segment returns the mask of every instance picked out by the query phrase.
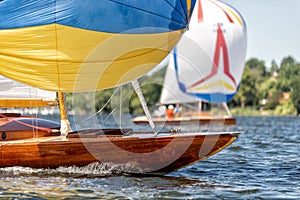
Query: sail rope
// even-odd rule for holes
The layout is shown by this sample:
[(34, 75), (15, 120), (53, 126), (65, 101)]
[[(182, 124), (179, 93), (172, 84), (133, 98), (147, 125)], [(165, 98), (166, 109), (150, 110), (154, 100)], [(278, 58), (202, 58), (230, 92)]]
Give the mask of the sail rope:
[(49, 128), (41, 127), (30, 124), (25, 123), (20, 121), (17, 119), (12, 118), (5, 115), (1, 113), (0, 112), (0, 117), (7, 119), (8, 121), (12, 121), (28, 127), (32, 127), (31, 128), (45, 131), (49, 133), (57, 131), (58, 130), (56, 130)]
[(151, 127), (157, 136), (157, 134), (158, 134), (153, 120), (151, 116), (150, 112), (148, 108), (145, 100), (143, 95), (139, 84), (137, 80), (136, 79), (132, 81), (131, 82), (133, 87), (136, 93), (140, 100), (142, 106), (146, 115), (148, 120)]
[(103, 110), (108, 104), (120, 88), (121, 87), (117, 87), (117, 88), (106, 102), (97, 112), (93, 114), (86, 118), (79, 121), (77, 122), (80, 123), (81, 123), (94, 117), (98, 114), (102, 112)]
[[(35, 134), (36, 139), (38, 136), (38, 129), (33, 128), (33, 130), (32, 130)], [(30, 99), (32, 99), (31, 87), (30, 89), (29, 87), (29, 91)], [(37, 99), (37, 89), (35, 89), (35, 98)], [(35, 116), (37, 119), (38, 115), (38, 112), (35, 112)], [(36, 102), (35, 108), (38, 110), (37, 104), (37, 100)], [(33, 109), (32, 102), (32, 101), (30, 101), (31, 106)], [(33, 117), (32, 119), (32, 124), (34, 124)], [(38, 121), (36, 122), (37, 124), (38, 127)]]
[[(22, 125), (32, 128), (35, 134), (36, 137), (38, 135), (37, 130), (47, 131), (45, 132), (49, 133), (59, 131), (57, 130), (38, 126), (38, 122), (37, 120), (36, 123), (37, 125), (33, 125), (34, 123), (34, 119), (37, 118), (37, 113), (35, 114), (35, 118), (32, 118), (31, 122), (33, 123), (31, 124), (25, 123), (16, 119), (13, 118), (5, 115), (6, 114), (0, 113), (0, 117), (7, 119), (8, 121), (15, 122)], [(28, 90), (30, 98), (28, 99), (33, 99), (32, 96), (32, 92), (30, 88)], [(37, 90), (35, 90), (35, 94), (36, 98), (34, 99), (37, 99)], [(34, 108), (34, 105), (32, 105), (32, 101), (30, 101), (31, 106), (29, 107)], [(35, 107), (36, 109), (38, 108), (37, 104), (37, 100), (36, 103)]]
[(123, 86), (120, 86), (120, 90), (119, 103), (119, 126), (121, 129), (122, 125), (122, 100), (123, 90)]

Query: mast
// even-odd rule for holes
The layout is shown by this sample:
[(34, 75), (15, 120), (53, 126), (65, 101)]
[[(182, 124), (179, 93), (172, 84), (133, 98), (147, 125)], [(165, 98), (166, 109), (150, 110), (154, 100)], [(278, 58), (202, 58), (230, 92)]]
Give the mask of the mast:
[(67, 136), (68, 133), (72, 131), (69, 120), (67, 119), (67, 115), (65, 103), (65, 93), (63, 92), (58, 92), (58, 97), (60, 113), (61, 126), (60, 131), (62, 136)]

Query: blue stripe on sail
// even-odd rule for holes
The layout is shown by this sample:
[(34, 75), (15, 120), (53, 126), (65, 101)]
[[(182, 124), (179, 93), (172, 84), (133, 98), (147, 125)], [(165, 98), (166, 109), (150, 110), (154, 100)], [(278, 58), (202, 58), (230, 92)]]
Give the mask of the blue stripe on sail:
[(195, 97), (211, 103), (221, 103), (230, 101), (234, 96), (235, 94), (236, 93), (232, 94), (215, 93), (211, 94), (203, 94), (191, 93), (193, 94), (185, 93), (191, 95)]
[(178, 70), (177, 55), (177, 48), (175, 47), (173, 51), (173, 56), (174, 62), (175, 72), (176, 78), (178, 85), (178, 86), (182, 92), (187, 94), (185, 85), (181, 82), (179, 80), (178, 74)]
[(173, 54), (174, 64), (176, 75), (177, 81), (178, 79), (178, 71), (177, 56), (177, 48), (176, 46), (173, 50)]
[[(72, 0), (5, 0), (0, 2), (0, 29), (21, 28), (31, 26), (38, 26), (57, 23), (63, 25), (90, 30), (113, 33), (127, 32), (132, 33), (145, 33), (168, 32), (174, 30), (179, 30), (185, 28), (188, 24), (188, 14), (186, 0), (153, 0), (149, 1), (141, 0), (85, 0), (78, 1)], [(191, 0), (194, 8), (195, 0)]]

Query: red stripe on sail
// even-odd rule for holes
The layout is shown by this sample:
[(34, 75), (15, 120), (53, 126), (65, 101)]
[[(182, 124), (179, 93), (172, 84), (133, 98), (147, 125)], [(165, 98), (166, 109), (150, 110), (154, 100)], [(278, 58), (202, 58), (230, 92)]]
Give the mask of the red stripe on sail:
[(198, 22), (203, 22), (203, 12), (201, 0), (198, 0)]
[(224, 10), (224, 8), (219, 5), (215, 2), (211, 1), (213, 3), (221, 9), (225, 14), (228, 19), (231, 23), (234, 23), (233, 19), (232, 19), (228, 13)]
[(230, 72), (229, 62), (229, 58), (228, 51), (226, 43), (220, 24), (218, 24), (217, 37), (216, 47), (215, 49), (214, 60), (213, 64), (212, 69), (209, 75), (197, 82), (188, 87), (188, 89), (192, 87), (194, 87), (206, 81), (213, 76), (217, 74), (219, 66), (220, 50), (222, 48), (224, 67), (224, 72), (234, 83), (236, 86), (236, 81)]

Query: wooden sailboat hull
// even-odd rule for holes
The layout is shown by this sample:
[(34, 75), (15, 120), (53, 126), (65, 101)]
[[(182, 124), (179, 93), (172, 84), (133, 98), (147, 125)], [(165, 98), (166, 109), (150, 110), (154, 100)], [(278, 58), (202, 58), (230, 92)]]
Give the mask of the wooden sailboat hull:
[[(168, 119), (165, 117), (154, 117), (153, 120), (156, 125), (163, 126), (172, 126), (185, 125), (192, 124), (205, 125), (209, 124), (222, 125), (236, 125), (236, 120), (234, 117), (220, 116), (194, 116), (192, 117), (184, 117), (172, 118)], [(144, 116), (139, 116), (141, 117), (137, 117), (132, 120), (135, 124), (149, 124), (148, 119)]]
[(235, 141), (238, 135), (237, 133), (181, 133), (173, 134), (167, 133), (156, 136), (147, 134), (130, 133), (128, 136), (123, 136), (118, 133), (114, 135), (113, 131), (110, 135), (99, 134), (102, 130), (89, 130), (82, 133), (69, 134), (66, 140), (61, 140), (59, 136), (51, 136), (28, 139), (7, 141), (0, 141), (0, 167), (4, 167), (19, 166), (35, 168), (55, 168), (63, 166), (84, 166), (95, 162), (112, 164), (116, 166), (118, 171), (127, 173), (158, 174), (163, 174), (168, 173), (186, 166), (206, 158), (222, 150)]

